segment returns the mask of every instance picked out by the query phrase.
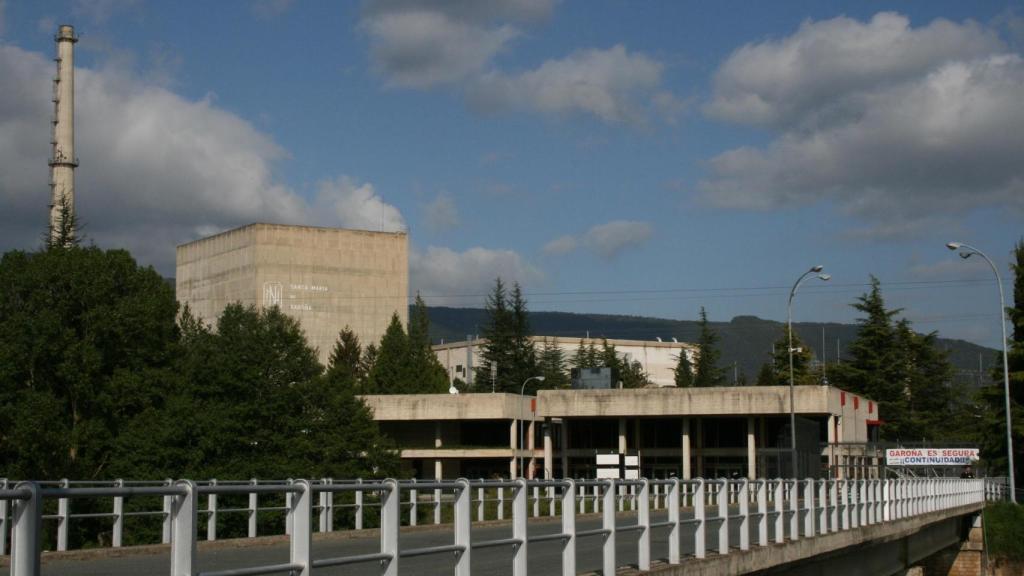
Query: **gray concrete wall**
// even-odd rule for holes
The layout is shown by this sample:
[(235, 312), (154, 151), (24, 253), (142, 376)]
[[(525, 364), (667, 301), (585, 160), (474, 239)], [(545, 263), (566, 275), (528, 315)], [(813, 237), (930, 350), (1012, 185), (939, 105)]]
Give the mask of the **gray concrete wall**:
[(321, 362), (326, 362), (340, 331), (347, 325), (358, 335), (362, 344), (378, 343), (394, 312), (405, 324), (408, 319), (408, 239), (406, 233), (390, 233), (257, 223), (178, 246), (177, 251), (176, 290), (178, 301), (187, 304), (199, 318), (213, 324), (225, 306), (234, 302), (261, 307), (279, 306), (282, 311), (300, 321), (310, 344), (318, 349)]

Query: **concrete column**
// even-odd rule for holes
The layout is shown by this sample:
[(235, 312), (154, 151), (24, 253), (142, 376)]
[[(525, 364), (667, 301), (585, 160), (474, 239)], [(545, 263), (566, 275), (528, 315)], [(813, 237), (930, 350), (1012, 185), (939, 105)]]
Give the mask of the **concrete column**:
[[(434, 448), (441, 448), (443, 444), (442, 441), (442, 426), (440, 421), (435, 421), (434, 426)], [(437, 481), (443, 479), (443, 468), (441, 459), (435, 459), (435, 470), (434, 477)]]
[(543, 475), (545, 479), (552, 479), (553, 475), (553, 451), (551, 435), (551, 428), (552, 424), (550, 420), (546, 420), (543, 431), (544, 447), (544, 473)]
[(684, 417), (682, 423), (682, 478), (687, 480), (691, 478), (691, 457), (690, 434), (690, 417)]
[(619, 418), (618, 423), (618, 450), (619, 454), (625, 454), (627, 450), (627, 439), (626, 418)]
[(752, 415), (747, 418), (747, 451), (748, 479), (752, 480), (756, 478), (756, 446), (755, 423), (755, 419)]
[(569, 423), (567, 419), (563, 418), (562, 421), (560, 445), (562, 476), (563, 478), (567, 478), (571, 477), (569, 473), (568, 462), (568, 450), (569, 446), (568, 439)]
[(519, 420), (513, 419), (510, 426), (510, 437), (509, 441), (512, 454), (510, 465), (510, 478), (517, 478), (520, 474), (518, 467), (519, 433)]
[(694, 435), (696, 439), (696, 446), (697, 476), (703, 479), (705, 474), (704, 467), (702, 420), (701, 418), (696, 418), (695, 422), (696, 428)]
[(836, 473), (835, 444), (836, 440), (835, 429), (835, 416), (830, 414), (827, 423), (828, 458), (829, 464), (829, 477), (837, 477)]
[(535, 421), (532, 420), (527, 423), (527, 434), (526, 445), (529, 452), (529, 456), (526, 473), (527, 477), (531, 479), (535, 477), (535, 472), (537, 463), (535, 455)]

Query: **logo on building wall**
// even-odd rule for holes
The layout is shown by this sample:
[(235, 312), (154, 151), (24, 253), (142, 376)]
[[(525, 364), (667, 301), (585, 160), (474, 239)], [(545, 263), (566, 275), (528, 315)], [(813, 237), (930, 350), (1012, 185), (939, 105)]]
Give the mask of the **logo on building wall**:
[(283, 293), (283, 285), (279, 282), (265, 282), (263, 286), (263, 306), (268, 308), (275, 306), (281, 306)]

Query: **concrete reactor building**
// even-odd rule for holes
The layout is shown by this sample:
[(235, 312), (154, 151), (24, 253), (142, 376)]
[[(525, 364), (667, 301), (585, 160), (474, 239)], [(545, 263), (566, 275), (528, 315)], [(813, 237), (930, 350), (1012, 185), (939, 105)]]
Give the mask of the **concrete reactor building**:
[(262, 308), (276, 306), (301, 323), (310, 345), (318, 349), (321, 362), (326, 363), (340, 331), (347, 326), (357, 334), (362, 344), (378, 343), (395, 312), (405, 324), (408, 318), (408, 238), (406, 232), (384, 232), (255, 223), (178, 246), (176, 254), (176, 294), (178, 301), (207, 323), (214, 324), (225, 306), (237, 302)]

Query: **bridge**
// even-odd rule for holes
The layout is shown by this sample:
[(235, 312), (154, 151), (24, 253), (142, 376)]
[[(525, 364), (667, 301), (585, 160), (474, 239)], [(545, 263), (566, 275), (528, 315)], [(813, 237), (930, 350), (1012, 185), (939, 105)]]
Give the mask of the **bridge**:
[[(517, 575), (600, 573), (727, 574), (758, 572), (815, 573), (823, 562), (839, 573), (895, 573), (959, 540), (963, 522), (991, 500), (1004, 498), (1004, 485), (982, 479), (909, 478), (844, 480), (822, 479), (676, 479), (624, 480), (445, 480), (441, 481), (357, 480), (219, 481), (109, 482), (0, 482), (0, 556), (5, 555), (10, 534), (9, 564), (0, 573), (8, 576), (170, 574), (174, 576), (322, 575), (335, 574), (510, 574)], [(71, 522), (109, 523), (109, 550), (69, 551)], [(124, 546), (126, 528), (148, 523), (161, 544)], [(259, 536), (275, 516), (284, 535)], [(234, 530), (240, 538), (223, 540), (225, 532)]]

